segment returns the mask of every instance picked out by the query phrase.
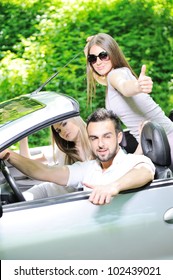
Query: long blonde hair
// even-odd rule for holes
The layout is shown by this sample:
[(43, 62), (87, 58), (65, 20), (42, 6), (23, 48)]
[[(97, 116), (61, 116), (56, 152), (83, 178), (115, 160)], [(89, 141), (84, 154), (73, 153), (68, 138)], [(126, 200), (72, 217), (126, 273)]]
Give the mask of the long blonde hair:
[[(71, 164), (77, 161), (82, 161), (82, 159), (81, 159), (78, 151), (75, 145), (75, 142), (71, 141), (68, 141), (62, 138), (59, 134), (54, 128), (55, 127), (51, 126), (52, 134), (52, 141), (54, 151), (55, 145), (57, 145), (60, 150), (64, 153), (65, 153), (65, 157), (64, 164)], [(86, 129), (86, 124), (80, 116), (78, 116), (70, 119), (70, 121), (71, 121), (79, 127), (79, 131), (80, 135), (82, 148), (84, 152), (85, 156), (85, 160), (88, 160), (92, 158), (92, 154), (88, 137)]]
[[(110, 35), (103, 33), (98, 33), (97, 35), (93, 36), (91, 40), (89, 42), (87, 48), (87, 57), (90, 53), (90, 50), (93, 45), (96, 45), (100, 47), (105, 50), (108, 54), (110, 58), (113, 68), (114, 69), (118, 68), (125, 67), (129, 68), (133, 75), (136, 77), (136, 75), (130, 66), (123, 53), (118, 44)], [(88, 103), (92, 103), (92, 97), (95, 95), (96, 91), (96, 78), (94, 77), (99, 76), (99, 75), (90, 64), (87, 59), (87, 95)]]

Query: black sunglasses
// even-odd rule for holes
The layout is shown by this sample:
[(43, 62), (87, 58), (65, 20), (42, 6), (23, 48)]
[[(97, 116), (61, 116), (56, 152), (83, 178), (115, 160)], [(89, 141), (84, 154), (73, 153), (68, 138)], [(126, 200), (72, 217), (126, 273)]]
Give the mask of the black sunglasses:
[(108, 53), (104, 51), (102, 52), (100, 52), (99, 55), (97, 55), (97, 56), (93, 54), (89, 54), (87, 58), (88, 58), (88, 62), (91, 64), (95, 64), (97, 60), (97, 58), (98, 56), (101, 61), (108, 61), (110, 59)]

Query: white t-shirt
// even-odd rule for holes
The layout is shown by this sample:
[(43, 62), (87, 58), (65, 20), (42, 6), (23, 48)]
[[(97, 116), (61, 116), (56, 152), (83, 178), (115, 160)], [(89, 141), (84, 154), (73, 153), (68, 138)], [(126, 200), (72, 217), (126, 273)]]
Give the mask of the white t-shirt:
[[(143, 155), (130, 154), (126, 154), (122, 149), (120, 149), (115, 157), (111, 166), (103, 172), (103, 171), (98, 160), (92, 160), (84, 162), (77, 162), (73, 164), (68, 166), (70, 172), (68, 181), (67, 186), (74, 187), (78, 187), (84, 182), (90, 184), (96, 185), (100, 184), (102, 185), (110, 183), (118, 179), (129, 171), (135, 166), (140, 163), (147, 163), (151, 168), (151, 170), (155, 171), (155, 167), (154, 165), (149, 158)], [(91, 190), (88, 188), (84, 187), (84, 190)]]

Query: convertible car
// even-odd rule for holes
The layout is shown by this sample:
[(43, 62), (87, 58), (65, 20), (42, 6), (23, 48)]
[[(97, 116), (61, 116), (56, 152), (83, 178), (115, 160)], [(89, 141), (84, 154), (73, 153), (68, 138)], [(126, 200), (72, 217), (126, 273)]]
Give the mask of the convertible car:
[[(0, 179), (0, 254), (1, 260), (76, 260), (107, 260), (158, 259), (162, 260), (173, 259), (173, 178), (169, 167), (170, 159), (169, 148), (165, 137), (157, 124), (149, 123), (144, 127), (142, 134), (143, 150), (154, 162), (157, 170), (155, 179), (152, 183), (137, 189), (123, 192), (113, 198), (110, 204), (101, 206), (94, 205), (88, 201), (89, 193), (82, 190), (72, 193), (29, 201), (25, 201), (22, 192), (34, 185), (35, 181), (16, 170), (5, 161), (1, 160), (0, 165), (1, 170)], [(0, 151), (9, 148), (13, 148), (15, 144), (23, 138), (48, 127), (53, 123), (79, 115), (79, 103), (68, 96), (52, 92), (41, 92), (36, 94), (21, 96), (0, 104)], [(126, 130), (122, 144), (123, 148), (131, 152), (136, 144)]]

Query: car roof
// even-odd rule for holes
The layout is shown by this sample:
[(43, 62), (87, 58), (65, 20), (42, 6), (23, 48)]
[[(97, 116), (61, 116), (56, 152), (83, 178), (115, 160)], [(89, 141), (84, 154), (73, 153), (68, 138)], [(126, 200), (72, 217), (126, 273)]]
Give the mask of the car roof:
[(8, 147), (17, 141), (30, 134), (40, 129), (48, 126), (56, 122), (73, 117), (79, 115), (79, 105), (77, 101), (71, 97), (63, 94), (50, 91), (44, 91), (36, 94), (32, 94), (22, 95), (4, 102), (0, 102), (0, 151)]

